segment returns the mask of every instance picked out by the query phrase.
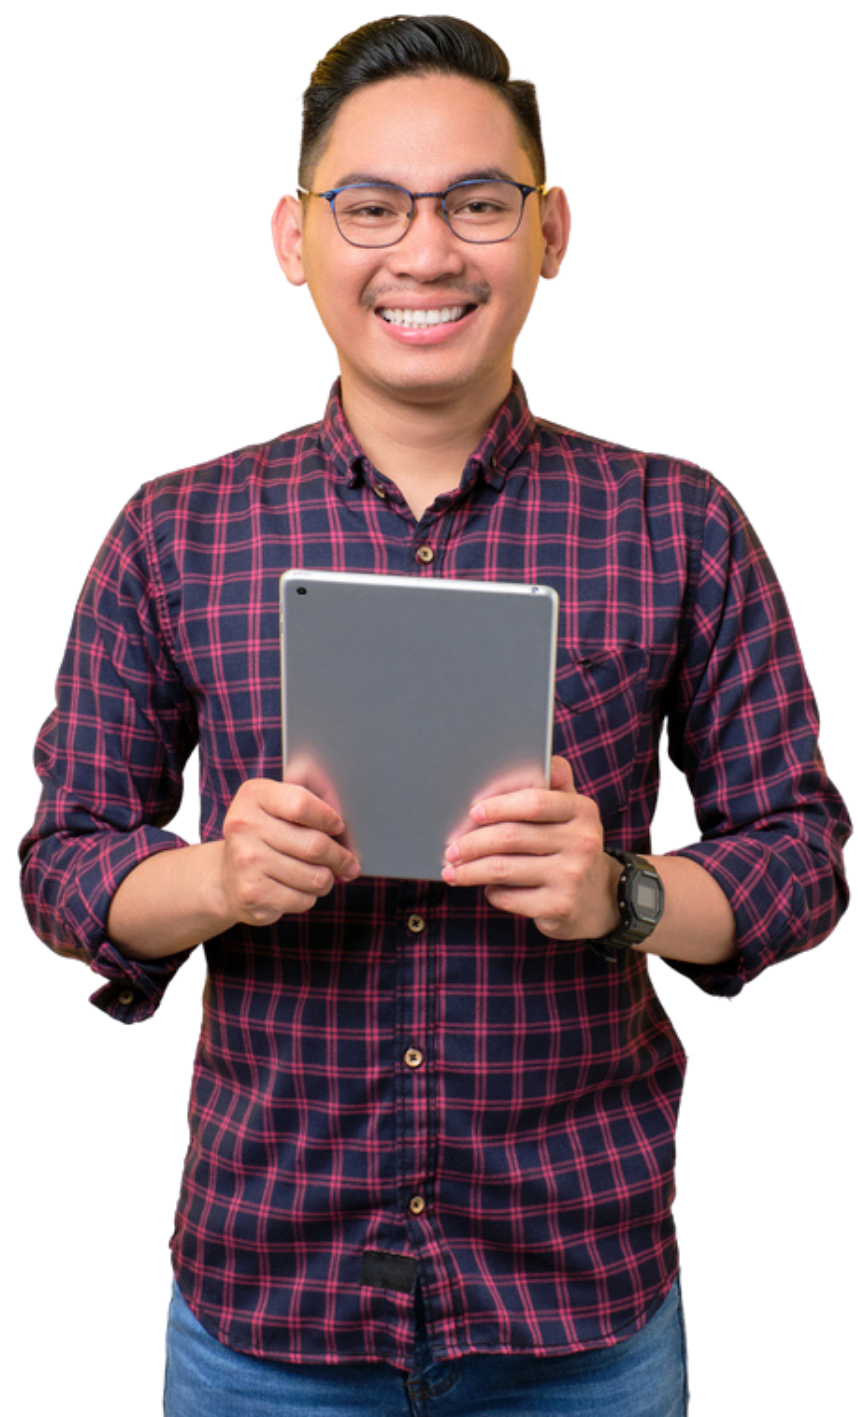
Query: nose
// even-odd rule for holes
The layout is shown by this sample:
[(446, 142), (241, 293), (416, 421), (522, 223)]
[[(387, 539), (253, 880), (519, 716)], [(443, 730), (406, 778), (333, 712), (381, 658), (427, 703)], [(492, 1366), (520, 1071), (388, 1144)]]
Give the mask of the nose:
[(388, 258), (391, 270), (400, 275), (410, 274), (425, 281), (460, 272), (464, 269), (466, 258), (465, 244), (452, 231), (444, 218), (440, 199), (433, 197), (421, 197), (416, 200), (412, 221), (404, 237), (390, 249)]

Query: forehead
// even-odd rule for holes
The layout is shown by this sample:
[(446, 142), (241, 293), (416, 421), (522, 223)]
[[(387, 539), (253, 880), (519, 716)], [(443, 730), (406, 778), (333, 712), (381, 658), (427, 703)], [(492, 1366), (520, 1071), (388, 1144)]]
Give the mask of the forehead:
[(313, 185), (328, 187), (373, 176), (427, 190), (462, 176), (491, 170), (502, 171), (519, 181), (532, 181), (532, 168), (515, 119), (506, 102), (487, 85), (460, 76), (429, 74), (386, 79), (358, 90), (342, 103), (315, 168)]

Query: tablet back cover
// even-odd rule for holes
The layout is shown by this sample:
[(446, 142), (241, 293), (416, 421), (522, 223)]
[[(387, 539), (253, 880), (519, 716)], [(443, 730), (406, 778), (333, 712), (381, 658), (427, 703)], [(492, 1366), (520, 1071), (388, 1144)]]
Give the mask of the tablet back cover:
[(281, 579), (284, 778), (300, 781), (337, 806), (347, 824), (346, 839), (359, 855), (364, 875), (439, 880), (446, 842), (469, 826), (468, 808), (478, 796), (526, 785), (546, 785), (549, 771), (553, 713), (557, 594), (548, 587), (502, 583), (290, 570)]

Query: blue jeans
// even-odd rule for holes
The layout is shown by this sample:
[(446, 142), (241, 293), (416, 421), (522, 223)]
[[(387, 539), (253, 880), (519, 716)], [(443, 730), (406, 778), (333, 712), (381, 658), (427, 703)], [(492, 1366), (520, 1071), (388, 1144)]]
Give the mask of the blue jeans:
[(418, 1334), (415, 1370), (408, 1374), (381, 1364), (304, 1365), (264, 1361), (232, 1351), (210, 1336), (196, 1320), (174, 1284), (168, 1330), (164, 1417), (353, 1417), (547, 1417), (684, 1417), (687, 1412), (686, 1354), (681, 1300), (678, 1281), (647, 1325), (630, 1339), (612, 1348), (556, 1357), (473, 1355), (460, 1360), (434, 1363), (429, 1352), (418, 1295)]

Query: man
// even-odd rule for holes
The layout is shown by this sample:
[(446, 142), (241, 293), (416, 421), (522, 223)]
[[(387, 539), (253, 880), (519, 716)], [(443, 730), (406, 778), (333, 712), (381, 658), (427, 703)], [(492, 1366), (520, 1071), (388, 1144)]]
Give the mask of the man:
[[(723, 489), (696, 468), (586, 439), (531, 418), (513, 371), (513, 349), (540, 277), (558, 274), (570, 230), (564, 194), (547, 190), (533, 91), (512, 83), (496, 45), (461, 22), (397, 20), (366, 27), (326, 56), (307, 91), (299, 196), (282, 200), (273, 219), (278, 257), (289, 281), (307, 284), (337, 351), (341, 377), (322, 424), (146, 487), (119, 518), (87, 583), (62, 676), (60, 705), (41, 738), (42, 810), (25, 848), (25, 889), (34, 924), (56, 949), (83, 953), (108, 980), (98, 1003), (126, 1021), (148, 1016), (189, 949), (206, 940), (210, 978), (191, 1111), (192, 1134), (177, 1222), (167, 1412), (429, 1411), (681, 1413), (685, 1408), (682, 1334), (670, 1200), (683, 1053), (648, 983), (645, 953), (660, 953), (712, 993), (733, 994), (769, 964), (825, 937), (846, 901), (840, 858), (847, 816), (818, 759), (814, 710), (780, 592), (756, 540)], [(448, 846), (443, 883), (369, 881), (342, 839), (347, 823), (304, 787), (280, 781), (276, 582), (287, 565), (553, 583), (562, 600), (554, 761), (548, 787), (474, 803), (472, 829)], [(673, 855), (643, 860), (656, 793), (658, 730), (666, 718), (672, 754), (692, 783), (704, 840)], [(188, 847), (167, 832), (185, 760), (200, 740), (203, 843)], [(626, 915), (649, 889), (658, 905), (626, 930)]]

